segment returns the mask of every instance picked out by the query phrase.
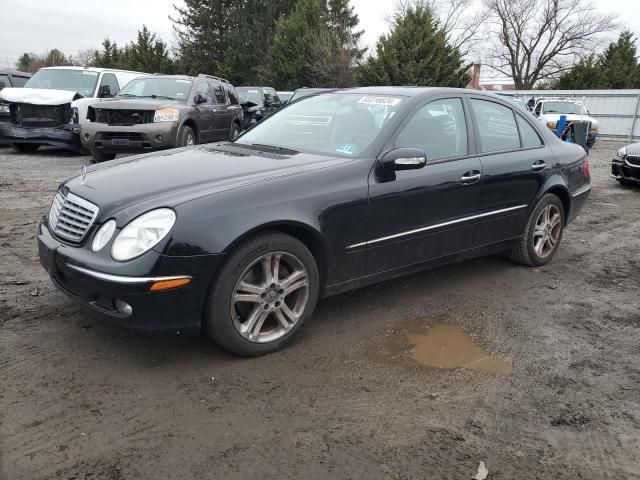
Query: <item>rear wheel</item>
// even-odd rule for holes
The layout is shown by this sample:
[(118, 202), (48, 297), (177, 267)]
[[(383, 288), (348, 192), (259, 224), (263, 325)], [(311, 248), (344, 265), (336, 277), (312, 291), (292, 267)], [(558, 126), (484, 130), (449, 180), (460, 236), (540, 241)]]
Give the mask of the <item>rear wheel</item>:
[(240, 128), (238, 124), (234, 122), (231, 126), (230, 131), (229, 137), (229, 141), (233, 141), (240, 133)]
[(545, 194), (534, 209), (529, 218), (522, 237), (511, 253), (511, 258), (515, 261), (530, 266), (541, 266), (551, 261), (561, 242), (565, 220), (565, 212), (561, 201), (555, 194)]
[(38, 149), (40, 145), (38, 144), (29, 144), (27, 143), (23, 144), (13, 143), (15, 144), (11, 144), (12, 148), (21, 153), (33, 153)]
[(235, 249), (222, 267), (210, 289), (203, 330), (220, 346), (238, 355), (253, 356), (265, 354), (278, 350), (291, 340), (314, 311), (319, 295), (319, 273), (314, 257), (304, 244), (292, 237), (278, 232), (265, 232), (247, 241)]
[(93, 163), (100, 163), (105, 161), (109, 161), (115, 159), (116, 155), (115, 153), (108, 153), (102, 152), (98, 150), (92, 150)]
[(184, 147), (185, 146), (192, 146), (196, 144), (196, 137), (192, 128), (188, 126), (183, 126), (180, 131), (179, 135), (178, 146)]

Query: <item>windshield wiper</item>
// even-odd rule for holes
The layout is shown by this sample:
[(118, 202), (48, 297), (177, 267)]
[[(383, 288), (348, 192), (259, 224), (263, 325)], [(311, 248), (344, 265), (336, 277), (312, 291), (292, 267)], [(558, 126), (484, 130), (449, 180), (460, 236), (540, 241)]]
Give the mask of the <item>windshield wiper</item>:
[(254, 143), (250, 145), (257, 148), (259, 148), (273, 150), (274, 150), (280, 153), (291, 154), (295, 154), (299, 153), (299, 151), (292, 149), (284, 147), (271, 145), (267, 144)]
[(147, 95), (139, 97), (142, 98), (153, 98), (151, 99), (162, 98), (171, 100), (175, 100), (175, 98), (167, 96), (161, 95), (157, 95), (153, 94), (151, 95)]
[(119, 94), (116, 96), (123, 97), (134, 97), (138, 98), (140, 96), (128, 93), (121, 93), (123, 94)]

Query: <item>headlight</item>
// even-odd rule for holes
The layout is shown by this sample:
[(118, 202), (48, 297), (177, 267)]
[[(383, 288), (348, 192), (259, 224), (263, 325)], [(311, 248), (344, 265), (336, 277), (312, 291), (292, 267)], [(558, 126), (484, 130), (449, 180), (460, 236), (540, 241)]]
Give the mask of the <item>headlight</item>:
[(554, 128), (555, 130), (557, 126), (557, 122), (555, 122), (551, 121), (546, 123), (547, 127), (553, 130)]
[(179, 117), (179, 110), (172, 108), (163, 108), (165, 109), (156, 110), (154, 116), (154, 122), (165, 122), (178, 121)]
[(102, 225), (96, 233), (93, 239), (91, 246), (91, 251), (96, 252), (100, 250), (108, 243), (116, 229), (116, 224), (115, 220), (111, 219)]
[(175, 223), (176, 215), (174, 211), (168, 208), (161, 208), (145, 213), (128, 224), (117, 236), (112, 245), (111, 254), (112, 258), (117, 261), (125, 261), (130, 260), (141, 255), (149, 250), (159, 243), (169, 232)]
[(627, 151), (626, 147), (623, 147), (617, 151), (616, 156), (619, 158), (623, 158), (627, 155)]
[(597, 132), (599, 128), (598, 124), (594, 124), (592, 123), (590, 130), (596, 132)]

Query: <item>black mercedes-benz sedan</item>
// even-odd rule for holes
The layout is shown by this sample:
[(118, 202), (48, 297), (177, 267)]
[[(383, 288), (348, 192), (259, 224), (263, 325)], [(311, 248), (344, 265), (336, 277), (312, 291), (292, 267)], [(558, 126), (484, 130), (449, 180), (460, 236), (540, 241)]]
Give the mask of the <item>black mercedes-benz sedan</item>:
[(590, 191), (589, 165), (583, 148), (561, 142), (551, 132), (513, 104), (494, 95), (459, 89), (379, 87), (332, 91), (289, 104), (231, 142), (190, 147), (120, 159), (109, 164), (95, 165), (60, 186), (48, 215), (41, 220), (37, 233), (41, 262), (57, 286), (70, 297), (126, 326), (148, 329), (201, 329), (223, 348), (241, 355), (258, 355), (274, 351), (287, 343), (311, 316), (319, 298), (360, 287), (431, 266), (504, 251), (524, 265), (539, 266), (549, 262), (560, 245), (564, 229), (583, 207)]
[(612, 162), (612, 171), (611, 176), (622, 184), (629, 185), (633, 184), (640, 185), (640, 143), (633, 143), (618, 150)]

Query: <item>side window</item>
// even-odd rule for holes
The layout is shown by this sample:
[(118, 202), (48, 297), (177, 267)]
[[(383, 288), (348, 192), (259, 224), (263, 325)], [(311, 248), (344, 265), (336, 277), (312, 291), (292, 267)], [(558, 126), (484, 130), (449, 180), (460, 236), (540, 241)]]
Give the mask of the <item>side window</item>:
[(221, 85), (216, 83), (211, 82), (210, 85), (212, 89), (213, 93), (213, 97), (214, 103), (221, 104), (225, 104), (226, 102), (226, 97), (223, 89)]
[(277, 93), (274, 89), (269, 89), (270, 94), (272, 95), (273, 101), (274, 104), (279, 105), (282, 103)]
[(525, 120), (519, 115), (516, 115), (517, 122), (520, 133), (521, 141), (523, 148), (534, 148), (543, 145), (543, 144), (538, 134), (532, 126)]
[(196, 95), (200, 94), (200, 95), (204, 96), (207, 100), (206, 104), (212, 104), (212, 97), (209, 84), (205, 81), (201, 81), (197, 83), (196, 88)]
[(29, 77), (19, 76), (13, 75), (12, 77), (13, 85), (16, 87), (23, 87), (26, 83), (28, 81)]
[(467, 138), (467, 129), (462, 101), (459, 97), (430, 102), (418, 110), (405, 126), (397, 138), (395, 144), (396, 148), (419, 148), (426, 152), (428, 161), (452, 157), (463, 156), (468, 153)]
[(513, 111), (509, 108), (491, 101), (472, 99), (471, 106), (474, 113), (478, 128), (481, 152), (485, 153), (516, 149), (520, 149), (520, 140)]
[(263, 94), (264, 100), (268, 102), (273, 103), (273, 98), (269, 89), (263, 89)]
[(105, 86), (109, 87), (110, 96), (114, 96), (119, 92), (120, 88), (117, 79), (114, 74), (110, 73), (103, 73), (100, 85), (101, 89)]
[(541, 102), (536, 105), (534, 112), (536, 116), (540, 116), (542, 109), (543, 103)]
[(230, 104), (234, 105), (238, 105), (239, 103), (238, 97), (236, 92), (234, 88), (232, 87), (228, 87), (227, 90), (228, 95), (230, 100)]

